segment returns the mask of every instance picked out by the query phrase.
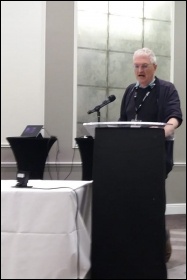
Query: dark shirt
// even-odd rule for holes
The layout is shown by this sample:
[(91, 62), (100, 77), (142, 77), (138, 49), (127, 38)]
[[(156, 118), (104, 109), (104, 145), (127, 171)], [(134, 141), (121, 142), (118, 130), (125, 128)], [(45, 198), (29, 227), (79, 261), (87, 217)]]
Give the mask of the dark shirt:
[[(170, 82), (159, 79), (156, 76), (155, 81), (155, 87), (151, 90), (153, 90), (152, 94), (150, 92), (150, 96), (155, 93), (156, 100), (158, 111), (157, 116), (158, 117), (154, 120), (158, 122), (162, 122), (166, 123), (169, 119), (173, 117), (176, 118), (179, 122), (179, 126), (181, 125), (182, 121), (182, 114), (180, 106), (180, 101), (178, 93), (174, 85)], [(135, 83), (130, 85), (129, 85), (126, 90), (122, 99), (120, 115), (119, 121), (127, 121), (131, 120), (127, 110), (128, 106), (132, 106), (132, 103), (134, 103)], [(146, 117), (146, 113), (145, 106), (143, 109), (144, 103), (142, 106), (142, 113), (144, 110), (144, 121), (150, 122), (149, 116), (147, 115)], [(148, 97), (145, 101), (148, 107), (149, 106), (147, 101), (149, 101), (149, 95)]]
[(156, 122), (157, 120), (158, 111), (157, 100), (155, 92), (156, 91), (155, 87), (151, 88), (149, 86), (145, 88), (139, 88), (135, 89), (132, 98), (131, 102), (129, 102), (127, 108), (126, 106), (126, 111), (127, 121), (130, 121), (134, 119), (139, 120), (146, 122), (148, 119), (150, 123), (151, 122)]
[[(137, 119), (146, 122), (160, 122), (167, 123), (170, 118), (176, 118), (178, 121), (180, 126), (183, 120), (182, 117), (182, 113), (180, 105), (180, 101), (178, 93), (174, 85), (170, 82), (159, 79), (155, 76), (155, 86), (151, 89), (148, 87), (144, 89), (137, 88), (135, 83), (128, 86), (126, 90), (122, 99), (119, 121), (130, 121), (135, 119), (136, 111), (140, 104), (142, 105), (137, 112)], [(173, 166), (173, 141), (166, 141), (166, 176), (172, 170)], [(150, 91), (149, 95), (142, 101), (146, 94), (146, 93)]]

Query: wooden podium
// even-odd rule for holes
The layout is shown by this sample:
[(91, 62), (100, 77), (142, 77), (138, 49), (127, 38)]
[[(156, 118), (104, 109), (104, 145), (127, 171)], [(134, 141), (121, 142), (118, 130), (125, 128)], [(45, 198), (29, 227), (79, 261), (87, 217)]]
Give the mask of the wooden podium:
[(95, 136), (93, 162), (93, 185), (92, 208), (92, 234), (91, 257), (91, 279), (167, 279), (167, 271), (165, 261), (165, 206), (166, 202), (165, 195), (165, 137), (162, 123), (129, 125), (128, 123), (90, 123), (85, 126), (91, 134)]
[(11, 147), (17, 163), (17, 167), (18, 171), (27, 171), (29, 174), (29, 179), (43, 179), (43, 176), (45, 165), (46, 160), (49, 152), (52, 146), (57, 139), (56, 137), (44, 138), (39, 138), (19, 137), (8, 137), (6, 138), (9, 143)]

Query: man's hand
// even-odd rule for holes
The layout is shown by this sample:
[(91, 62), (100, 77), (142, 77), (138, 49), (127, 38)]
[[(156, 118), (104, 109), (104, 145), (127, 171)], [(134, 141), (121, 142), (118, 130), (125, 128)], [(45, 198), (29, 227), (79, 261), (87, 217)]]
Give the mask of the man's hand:
[(171, 118), (171, 120), (170, 118), (164, 128), (165, 132), (165, 136), (166, 138), (171, 137), (173, 138), (174, 136), (175, 129), (178, 127), (179, 123), (177, 119), (175, 118)]
[(168, 138), (172, 137), (173, 138), (174, 137), (174, 133), (175, 129), (173, 125), (174, 124), (166, 124), (164, 128), (165, 132), (165, 136), (166, 138), (170, 137)]

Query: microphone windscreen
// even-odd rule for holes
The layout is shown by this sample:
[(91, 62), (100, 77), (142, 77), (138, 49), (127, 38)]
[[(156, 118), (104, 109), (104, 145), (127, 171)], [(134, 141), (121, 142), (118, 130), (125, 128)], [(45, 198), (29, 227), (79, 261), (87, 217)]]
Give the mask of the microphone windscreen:
[(108, 98), (110, 101), (111, 102), (115, 100), (116, 99), (115, 95), (110, 95)]

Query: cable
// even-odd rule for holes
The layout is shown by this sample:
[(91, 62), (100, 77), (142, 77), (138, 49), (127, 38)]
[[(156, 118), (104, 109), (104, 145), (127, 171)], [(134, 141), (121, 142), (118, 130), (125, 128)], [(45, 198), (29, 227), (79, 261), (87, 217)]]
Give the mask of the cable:
[[(57, 146), (56, 152), (55, 163), (55, 167), (57, 176), (57, 180), (59, 180), (59, 171), (57, 167), (57, 165), (58, 157), (60, 152), (59, 145), (59, 141), (57, 137), (56, 138), (57, 144), (56, 148)], [(49, 175), (51, 180), (52, 180), (52, 177), (50, 169), (49, 164), (47, 166)], [(47, 129), (43, 127), (43, 128), (45, 131), (50, 137), (51, 139), (52, 135), (47, 131)], [(48, 160), (49, 158), (49, 153), (47, 158)]]
[(71, 166), (69, 174), (66, 176), (64, 180), (66, 180), (70, 175), (72, 171), (74, 158), (75, 154), (76, 144), (73, 149), (74, 149), (73, 155), (72, 158)]
[[(57, 162), (60, 151), (59, 146), (59, 142), (57, 137), (57, 149), (56, 153), (55, 164), (57, 176), (57, 180), (60, 180), (59, 173), (57, 166)], [(68, 174), (63, 180), (66, 180), (70, 175), (72, 171), (73, 167), (73, 163), (75, 154), (75, 150), (77, 145), (75, 143), (75, 145), (73, 148), (73, 151), (74, 149), (71, 163), (70, 172)], [(48, 169), (48, 172), (51, 180), (52, 180), (52, 176), (51, 174), (49, 165), (47, 165)], [(52, 137), (49, 132), (48, 132), (46, 128), (43, 127), (43, 128), (50, 137)], [(47, 158), (48, 159), (49, 157), (49, 153)]]
[(59, 180), (60, 179), (59, 174), (59, 169), (57, 167), (58, 157), (60, 153), (59, 142), (57, 138), (57, 148), (56, 152), (55, 165), (57, 176), (57, 180)]
[[(47, 167), (50, 178), (52, 181), (52, 177), (49, 165), (48, 163)], [(51, 137), (48, 139), (47, 146), (47, 150), (49, 150), (49, 146)], [(50, 162), (49, 161), (49, 159), (48, 161), (49, 157), (49, 153), (48, 153), (46, 161)]]

